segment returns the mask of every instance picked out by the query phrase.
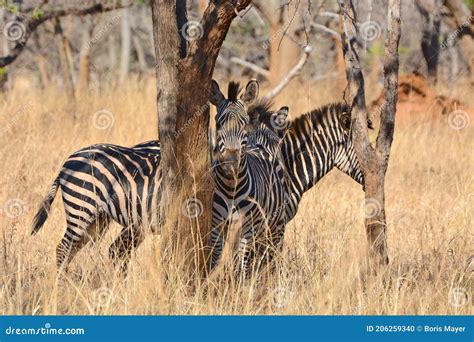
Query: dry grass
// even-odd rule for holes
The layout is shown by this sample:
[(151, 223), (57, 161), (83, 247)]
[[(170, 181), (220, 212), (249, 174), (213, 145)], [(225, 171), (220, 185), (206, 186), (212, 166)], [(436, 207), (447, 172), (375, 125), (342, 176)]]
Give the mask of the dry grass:
[[(390, 265), (376, 276), (364, 277), (366, 242), (361, 216), (362, 190), (351, 179), (334, 170), (306, 195), (297, 216), (288, 226), (278, 274), (264, 279), (253, 278), (243, 287), (235, 288), (225, 283), (219, 285), (218, 291), (206, 294), (199, 281), (186, 279), (179, 271), (179, 265), (164, 268), (159, 253), (160, 236), (149, 236), (134, 256), (128, 277), (124, 279), (116, 273), (107, 257), (108, 244), (116, 237), (119, 229), (115, 224), (99, 244), (84, 248), (76, 257), (67, 276), (57, 279), (54, 263), (56, 246), (65, 231), (65, 220), (60, 196), (56, 197), (50, 217), (40, 234), (30, 237), (31, 220), (64, 159), (79, 147), (98, 142), (107, 142), (129, 145), (154, 138), (156, 130), (154, 82), (132, 82), (127, 86), (90, 95), (77, 101), (77, 119), (73, 120), (68, 99), (54, 88), (42, 93), (20, 83), (11, 93), (1, 95), (1, 183), (0, 202), (2, 206), (0, 232), (0, 314), (472, 314), (473, 258), (473, 125), (459, 131), (451, 129), (441, 117), (428, 122), (405, 122), (397, 126), (386, 186)], [(311, 87), (293, 86), (280, 97), (277, 104), (288, 104), (293, 115), (335, 99), (341, 94), (325, 84), (320, 83)], [(92, 114), (103, 108), (114, 114), (115, 123), (111, 129), (97, 130), (92, 123)], [(19, 205), (18, 217), (12, 218), (8, 208), (15, 203)], [(455, 289), (460, 289), (462, 296), (456, 296)], [(162, 281), (166, 269), (168, 282)], [(472, 101), (466, 92), (463, 100)], [(463, 97), (461, 90), (456, 96)]]

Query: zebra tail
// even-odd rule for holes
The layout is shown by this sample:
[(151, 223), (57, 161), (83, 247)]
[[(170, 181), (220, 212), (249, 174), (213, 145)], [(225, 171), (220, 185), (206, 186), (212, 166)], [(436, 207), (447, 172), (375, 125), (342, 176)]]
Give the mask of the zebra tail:
[(31, 235), (35, 235), (42, 227), (47, 219), (53, 201), (56, 195), (57, 191), (59, 187), (59, 175), (54, 181), (47, 196), (44, 199), (39, 210), (35, 216), (33, 220), (33, 226), (32, 230)]

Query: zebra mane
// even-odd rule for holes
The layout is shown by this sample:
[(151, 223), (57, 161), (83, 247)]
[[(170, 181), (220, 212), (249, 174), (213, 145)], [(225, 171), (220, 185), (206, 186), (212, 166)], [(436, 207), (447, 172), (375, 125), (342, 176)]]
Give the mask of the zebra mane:
[(273, 106), (273, 102), (269, 99), (262, 98), (255, 101), (250, 105), (248, 109), (248, 113), (250, 120), (250, 124), (255, 128), (261, 123), (265, 123), (269, 127), (271, 127), (270, 120), (271, 112), (270, 108)]
[(237, 82), (231, 81), (228, 86), (228, 100), (233, 102), (236, 101), (241, 89), (240, 88), (240, 84)]
[(291, 121), (291, 125), (298, 127), (299, 126), (304, 126), (304, 123), (310, 120), (314, 126), (322, 124), (325, 117), (331, 116), (335, 116), (338, 120), (344, 130), (348, 131), (350, 128), (350, 109), (348, 105), (342, 102), (338, 102), (325, 105), (317, 108)]

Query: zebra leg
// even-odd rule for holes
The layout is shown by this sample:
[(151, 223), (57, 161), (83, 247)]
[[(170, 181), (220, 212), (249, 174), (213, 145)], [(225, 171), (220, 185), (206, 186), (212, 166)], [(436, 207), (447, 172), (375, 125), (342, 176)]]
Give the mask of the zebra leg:
[(83, 222), (83, 225), (76, 225), (69, 221), (64, 237), (58, 245), (56, 249), (56, 262), (58, 270), (62, 270), (63, 268), (67, 268), (68, 265), (73, 258), (80, 250), (84, 246), (90, 241), (96, 241), (108, 227), (110, 220), (106, 214), (101, 214), (91, 222)]
[(132, 251), (138, 247), (144, 239), (144, 235), (141, 228), (137, 226), (133, 226), (131, 227), (124, 227), (121, 232), (118, 238), (110, 245), (109, 250), (109, 256), (113, 262), (115, 267), (119, 266), (122, 273), (126, 274), (128, 264)]

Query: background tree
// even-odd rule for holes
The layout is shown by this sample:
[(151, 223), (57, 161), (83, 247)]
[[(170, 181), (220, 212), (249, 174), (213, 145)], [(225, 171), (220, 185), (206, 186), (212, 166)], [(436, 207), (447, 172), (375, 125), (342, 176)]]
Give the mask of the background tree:
[(343, 17), (343, 29), (342, 37), (347, 79), (348, 83), (344, 97), (345, 101), (349, 104), (352, 110), (352, 136), (357, 156), (365, 177), (365, 197), (366, 214), (365, 223), (369, 247), (370, 264), (373, 266), (388, 263), (388, 257), (386, 237), (387, 220), (385, 213), (385, 195), (384, 190), (385, 176), (389, 161), (391, 144), (393, 140), (394, 128), (398, 91), (398, 71), (399, 67), (398, 48), (401, 33), (400, 14), (400, 0), (390, 0), (388, 4), (388, 29), (385, 44), (383, 73), (384, 71), (384, 99), (381, 111), (380, 126), (375, 147), (369, 142), (367, 127), (367, 114), (363, 73), (360, 62), (357, 45), (357, 16), (351, 0), (341, 0), (340, 4)]

